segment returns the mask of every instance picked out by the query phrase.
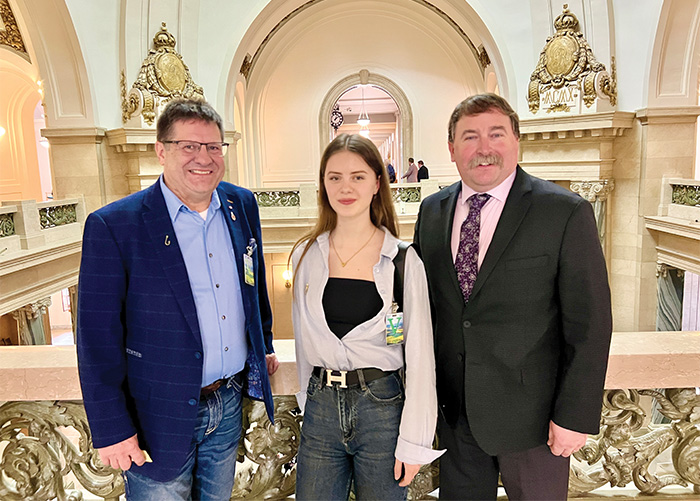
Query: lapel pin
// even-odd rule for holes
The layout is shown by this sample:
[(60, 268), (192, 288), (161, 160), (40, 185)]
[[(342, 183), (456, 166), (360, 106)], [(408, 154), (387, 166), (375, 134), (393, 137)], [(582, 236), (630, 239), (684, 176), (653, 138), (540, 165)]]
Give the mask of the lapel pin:
[(236, 221), (236, 217), (234, 213), (232, 211), (230, 214), (233, 221)]
[(165, 237), (164, 244), (167, 246), (169, 246), (171, 242), (170, 243), (169, 235), (166, 235)]

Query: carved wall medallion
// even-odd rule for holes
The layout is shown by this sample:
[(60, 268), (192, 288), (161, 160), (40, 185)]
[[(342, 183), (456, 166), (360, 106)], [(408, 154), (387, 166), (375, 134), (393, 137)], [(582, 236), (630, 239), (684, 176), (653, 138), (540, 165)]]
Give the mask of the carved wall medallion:
[(22, 54), (22, 56), (29, 60), (29, 58), (22, 36), (11, 8), (8, 0), (0, 0), (0, 45), (8, 47)]
[(597, 98), (609, 100), (612, 105), (616, 105), (617, 95), (616, 74), (614, 56), (611, 60), (611, 74), (608, 73), (604, 65), (597, 61), (587, 41), (580, 30), (579, 22), (575, 15), (568, 10), (568, 5), (565, 4), (562, 14), (555, 19), (554, 26), (557, 32), (547, 39), (545, 46), (541, 52), (537, 66), (531, 75), (528, 87), (528, 100), (530, 112), (535, 113), (541, 108), (548, 112), (579, 111), (581, 99), (587, 107), (591, 107)]
[(153, 125), (158, 109), (174, 98), (197, 98), (204, 99), (203, 89), (194, 83), (187, 66), (182, 57), (175, 49), (176, 41), (173, 35), (167, 31), (166, 23), (162, 23), (161, 30), (154, 36), (153, 47), (142, 63), (138, 76), (127, 94), (126, 87), (126, 78), (123, 70), (121, 79), (122, 109), (122, 121), (125, 123), (135, 116), (141, 116), (147, 125)]

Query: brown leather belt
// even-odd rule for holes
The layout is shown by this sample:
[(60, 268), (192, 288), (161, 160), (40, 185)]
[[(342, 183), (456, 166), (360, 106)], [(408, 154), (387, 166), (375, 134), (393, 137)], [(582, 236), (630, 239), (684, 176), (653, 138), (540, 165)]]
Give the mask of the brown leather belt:
[(243, 379), (244, 371), (240, 371), (240, 372), (230, 377), (217, 380), (210, 384), (206, 386), (201, 388), (200, 394), (200, 398), (203, 398), (211, 394), (232, 380), (236, 382), (239, 386), (243, 386)]
[(361, 373), (366, 383), (392, 374), (398, 371), (386, 371), (376, 368), (367, 368), (345, 371), (326, 369), (319, 367), (314, 367), (313, 374), (323, 380), (327, 386), (332, 386), (335, 382), (340, 388), (344, 388), (351, 386), (359, 385), (359, 373)]

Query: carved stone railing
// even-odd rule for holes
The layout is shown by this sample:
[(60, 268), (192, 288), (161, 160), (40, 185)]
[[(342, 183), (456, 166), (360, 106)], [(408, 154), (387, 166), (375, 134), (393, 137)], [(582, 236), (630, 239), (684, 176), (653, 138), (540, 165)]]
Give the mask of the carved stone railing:
[(300, 194), (299, 190), (256, 190), (254, 193), (259, 207), (300, 207)]
[[(0, 316), (45, 298), (62, 289), (77, 284), (83, 225), (86, 217), (84, 199), (70, 199), (60, 201), (36, 202), (32, 200), (4, 202), (0, 206), (0, 279)], [(9, 231), (9, 219), (12, 223), (12, 233), (8, 235)]]
[(392, 186), (391, 188), (393, 201), (396, 203), (402, 202), (417, 203), (421, 201), (421, 186)]
[(700, 205), (700, 181), (697, 181), (693, 184), (671, 184), (672, 188), (672, 203), (687, 206), (695, 207)]
[[(570, 475), (569, 490), (571, 496), (582, 495), (607, 484), (613, 487), (625, 487), (631, 482), (641, 492), (648, 495), (655, 494), (663, 487), (674, 485), (686, 487), (692, 486), (694, 494), (700, 494), (700, 396), (694, 387), (682, 389), (666, 389), (663, 393), (655, 390), (609, 390), (605, 392), (600, 434), (588, 440), (586, 445), (573, 457), (594, 467), (586, 472), (574, 464)], [(656, 425), (642, 426), (648, 414), (639, 403), (642, 396), (652, 397), (660, 406), (660, 412), (672, 421), (670, 425)], [(669, 449), (671, 449), (674, 473), (660, 473), (652, 469), (652, 462)]]
[(77, 222), (77, 209), (78, 203), (66, 202), (45, 202), (37, 205), (40, 219), (40, 225), (42, 229), (46, 229)]
[(650, 232), (656, 243), (657, 262), (695, 273), (700, 275), (700, 203), (700, 180), (676, 179), (663, 179), (661, 199), (656, 215), (645, 216), (645, 226)]
[[(607, 484), (611, 489), (635, 486), (634, 498), (638, 493), (655, 494), (666, 485), (687, 486), (688, 494), (700, 493), (700, 397), (694, 385), (700, 380), (700, 332), (629, 332), (613, 334), (603, 407), (601, 433), (588, 439), (586, 446), (575, 454), (570, 477), (570, 497), (585, 497), (592, 491)], [(0, 451), (5, 446), (0, 457), (0, 500), (24, 500), (70, 499), (72, 489), (83, 489), (106, 499), (115, 499), (123, 490), (121, 477), (115, 471), (103, 466), (91, 446), (90, 434), (80, 396), (74, 347), (37, 347), (0, 348), (4, 362), (0, 369), (0, 394), (13, 400), (0, 405)], [(302, 418), (293, 395), (298, 389), (293, 353), (293, 341), (276, 341), (276, 347), (282, 365), (272, 379), (276, 421), (274, 426), (268, 420), (262, 403), (247, 401), (244, 405), (244, 435), (239, 446), (237, 471), (232, 499), (283, 499), (294, 492), (297, 454)], [(422, 499), (438, 487), (438, 462), (423, 467), (409, 489), (409, 499)], [(646, 425), (649, 404), (642, 401), (642, 396), (659, 402), (662, 413), (672, 421), (667, 425)], [(674, 472), (660, 472), (653, 460), (670, 451)], [(648, 388), (665, 387), (664, 391), (624, 388)]]
[(0, 213), (0, 238), (10, 236), (15, 234), (15, 227), (14, 222), (13, 213), (8, 211), (9, 212)]

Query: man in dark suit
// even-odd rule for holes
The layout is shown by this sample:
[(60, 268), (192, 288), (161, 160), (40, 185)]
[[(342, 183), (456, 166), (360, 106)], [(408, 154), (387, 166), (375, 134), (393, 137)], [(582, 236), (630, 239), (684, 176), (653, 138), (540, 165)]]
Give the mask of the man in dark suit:
[(180, 100), (169, 103), (158, 119), (155, 150), (164, 173), (153, 186), (108, 205), (91, 214), (86, 221), (79, 284), (77, 347), (81, 385), (93, 442), (104, 464), (123, 470), (127, 499), (230, 499), (241, 427), (241, 393), (264, 401), (271, 421), (274, 413), (269, 377), (279, 365), (272, 348), (272, 317), (266, 286), (259, 213), (251, 191), (223, 182), (226, 147), (222, 120), (215, 110), (203, 101)]
[(610, 298), (606, 269), (591, 205), (577, 195), (554, 184), (528, 175), (518, 166), (519, 126), (517, 115), (505, 100), (491, 93), (469, 97), (455, 108), (449, 123), (448, 147), (462, 180), (423, 201), (417, 221), (414, 240), (424, 260), (433, 305), (438, 394), (440, 414), (438, 426), (440, 445), (448, 450), (441, 460), (440, 499), (496, 499), (499, 471), (509, 499), (566, 499), (570, 455), (585, 444), (587, 433), (598, 433), (604, 381), (612, 326)]
[(424, 179), (429, 179), (429, 171), (427, 167), (422, 160), (419, 160), (418, 163), (419, 169), (418, 167), (417, 178), (418, 182), (419, 182)]

